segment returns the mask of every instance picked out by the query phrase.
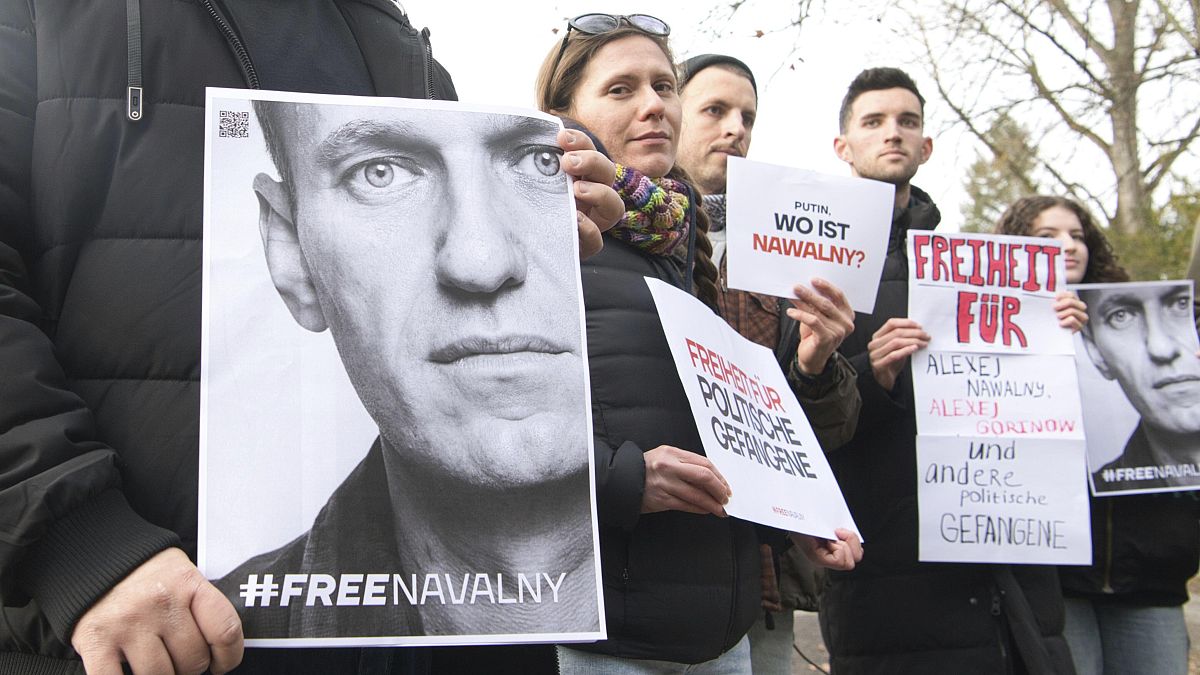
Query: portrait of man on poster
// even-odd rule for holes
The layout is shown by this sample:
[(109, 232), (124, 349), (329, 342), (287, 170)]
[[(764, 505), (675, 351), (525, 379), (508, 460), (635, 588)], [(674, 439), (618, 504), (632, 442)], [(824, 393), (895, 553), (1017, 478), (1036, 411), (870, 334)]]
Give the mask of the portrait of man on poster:
[[(1078, 296), (1086, 303), (1089, 318), (1080, 335), (1087, 355), (1101, 376), (1117, 383), (1140, 420), (1118, 456), (1092, 474), (1096, 493), (1111, 491), (1200, 488), (1200, 360), (1197, 356), (1198, 340), (1192, 312), (1192, 290), (1190, 282), (1148, 283), (1105, 284), (1078, 288)], [(1089, 445), (1101, 441), (1089, 438)]]
[(261, 243), (272, 285), (297, 327), (316, 333), (328, 330), (349, 381), (379, 433), (365, 455), (327, 500), (306, 532), (285, 545), (251, 557), (216, 582), (239, 610), (248, 639), (596, 633), (600, 629), (591, 484), (587, 390), (573, 214), (554, 121), (529, 116), (428, 107), (367, 106), (255, 99), (253, 109), (279, 178), (262, 171), (253, 178)]

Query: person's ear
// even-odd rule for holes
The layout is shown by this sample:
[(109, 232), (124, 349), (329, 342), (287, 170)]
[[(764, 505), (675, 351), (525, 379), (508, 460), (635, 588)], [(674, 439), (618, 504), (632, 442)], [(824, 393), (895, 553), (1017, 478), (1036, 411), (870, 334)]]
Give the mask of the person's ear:
[(923, 164), (928, 161), (931, 156), (933, 147), (933, 139), (930, 137), (924, 137), (921, 146), (921, 159), (920, 163)]
[(273, 283), (294, 319), (303, 327), (314, 332), (324, 331), (327, 326), (310, 273), (299, 244), (291, 200), (286, 185), (260, 172), (253, 181), (253, 187), (259, 201), (259, 227), (267, 264)]
[(1099, 373), (1108, 380), (1114, 380), (1114, 375), (1105, 358), (1098, 347), (1095, 344), (1089, 326), (1085, 325), (1082, 329), (1080, 333), (1086, 352)]
[(834, 138), (833, 146), (836, 156), (844, 162), (853, 165), (853, 155), (845, 138), (842, 134)]

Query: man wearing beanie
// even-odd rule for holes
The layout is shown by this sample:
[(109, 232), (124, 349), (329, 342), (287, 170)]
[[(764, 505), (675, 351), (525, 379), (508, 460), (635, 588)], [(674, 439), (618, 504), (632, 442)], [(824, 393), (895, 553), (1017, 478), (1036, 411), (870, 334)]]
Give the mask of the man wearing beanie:
[[(714, 260), (721, 272), (718, 299), (722, 317), (743, 336), (775, 351), (778, 359), (791, 371), (789, 378), (822, 447), (827, 450), (845, 443), (854, 434), (860, 402), (855, 385), (855, 372), (846, 359), (834, 352), (817, 372), (806, 372), (794, 355), (799, 344), (799, 324), (784, 314), (790, 302), (771, 296), (728, 289), (725, 279), (727, 157), (744, 157), (748, 150), (757, 113), (758, 93), (754, 76), (746, 64), (730, 55), (704, 54), (690, 58), (680, 65), (680, 93), (684, 113), (677, 161), (703, 191), (703, 206), (710, 220), (709, 235), (714, 247)], [(763, 615), (749, 631), (754, 674), (789, 675), (793, 640), (793, 610), (816, 611), (821, 573), (795, 546), (779, 555), (763, 544)]]

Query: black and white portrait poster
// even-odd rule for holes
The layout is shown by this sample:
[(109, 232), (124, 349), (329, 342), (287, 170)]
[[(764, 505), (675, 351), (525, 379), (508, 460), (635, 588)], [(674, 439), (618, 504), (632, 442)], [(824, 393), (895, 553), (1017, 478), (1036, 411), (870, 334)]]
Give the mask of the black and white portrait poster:
[(1087, 305), (1089, 321), (1077, 336), (1077, 361), (1087, 443), (1089, 471), (1093, 494), (1101, 496), (1200, 489), (1200, 361), (1192, 301), (1193, 287), (1191, 281), (1168, 281), (1078, 285), (1073, 288)]
[(199, 541), (199, 567), (237, 607), (250, 646), (414, 645), (586, 641), (605, 638), (592, 464), (590, 408), (574, 201), (556, 141), (559, 121), (541, 113), (440, 102), (210, 89), (207, 101)]

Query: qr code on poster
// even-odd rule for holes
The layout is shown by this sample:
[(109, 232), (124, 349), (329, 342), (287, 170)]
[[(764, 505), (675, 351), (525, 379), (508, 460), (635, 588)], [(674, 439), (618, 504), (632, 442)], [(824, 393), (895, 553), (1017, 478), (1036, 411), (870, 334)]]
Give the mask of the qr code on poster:
[(240, 112), (223, 110), (219, 112), (219, 137), (226, 138), (249, 138), (249, 112)]

